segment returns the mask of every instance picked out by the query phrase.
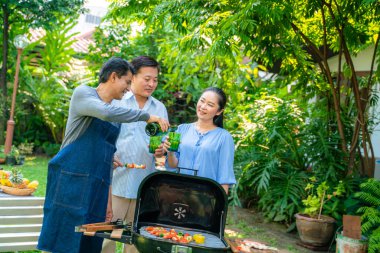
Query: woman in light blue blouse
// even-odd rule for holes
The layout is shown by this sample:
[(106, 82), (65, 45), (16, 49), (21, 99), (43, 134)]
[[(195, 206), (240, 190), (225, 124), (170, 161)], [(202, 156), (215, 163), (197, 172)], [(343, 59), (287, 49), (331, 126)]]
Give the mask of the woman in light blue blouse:
[[(178, 152), (172, 152), (168, 151), (170, 144), (170, 138), (165, 141), (163, 147), (167, 154), (167, 160), (166, 165), (169, 169), (178, 167), (191, 169), (199, 171), (196, 175), (212, 179), (220, 183), (228, 194), (228, 186), (236, 183), (233, 167), (234, 155), (234, 144), (233, 139), (229, 132), (223, 129), (223, 113), (226, 102), (226, 96), (222, 89), (211, 87), (204, 90), (200, 98), (197, 103), (196, 114), (197, 112), (197, 121), (193, 123), (183, 124), (179, 125), (177, 132), (181, 133), (181, 138)], [(189, 170), (181, 170), (181, 173), (188, 174), (194, 173)]]

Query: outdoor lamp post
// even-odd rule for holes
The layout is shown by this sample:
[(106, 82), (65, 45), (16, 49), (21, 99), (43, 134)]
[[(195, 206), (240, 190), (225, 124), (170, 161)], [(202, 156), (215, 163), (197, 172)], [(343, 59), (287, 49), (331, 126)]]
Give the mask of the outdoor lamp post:
[(30, 43), (25, 35), (17, 35), (14, 40), (14, 45), (16, 46), (17, 50), (17, 56), (16, 69), (14, 81), (12, 100), (9, 120), (7, 121), (6, 138), (5, 142), (4, 153), (7, 154), (11, 151), (13, 138), (14, 128), (15, 124), (14, 120), (13, 120), (15, 107), (16, 97), (18, 86), (18, 80), (20, 64), (20, 60), (23, 49)]

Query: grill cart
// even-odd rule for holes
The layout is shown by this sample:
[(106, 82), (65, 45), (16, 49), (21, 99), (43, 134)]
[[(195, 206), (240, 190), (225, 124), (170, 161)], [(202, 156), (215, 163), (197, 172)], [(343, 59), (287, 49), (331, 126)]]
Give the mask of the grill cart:
[[(204, 178), (164, 171), (153, 173), (144, 179), (139, 188), (133, 225), (124, 225), (123, 229), (120, 229), (120, 223), (109, 223), (110, 227), (104, 229), (104, 223), (100, 224), (98, 230), (95, 224), (89, 224), (78, 227), (77, 231), (82, 232), (86, 235), (101, 237), (121, 242), (135, 245), (139, 252), (144, 253), (212, 253), (232, 252), (224, 237), (224, 231), (228, 205), (227, 198), (224, 190), (217, 182)], [(151, 234), (148, 227), (160, 227), (190, 236), (197, 234), (205, 238), (203, 243), (192, 241), (188, 243), (183, 243)]]

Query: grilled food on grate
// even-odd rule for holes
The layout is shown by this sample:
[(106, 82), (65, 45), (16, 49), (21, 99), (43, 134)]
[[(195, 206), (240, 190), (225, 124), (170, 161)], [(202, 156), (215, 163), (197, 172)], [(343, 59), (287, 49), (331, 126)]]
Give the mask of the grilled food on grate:
[(163, 239), (167, 239), (171, 240), (175, 242), (183, 243), (187, 244), (193, 241), (199, 244), (203, 244), (205, 242), (205, 238), (203, 235), (199, 234), (194, 234), (193, 236), (188, 233), (182, 232), (178, 232), (174, 229), (167, 229), (163, 227), (157, 227), (149, 226), (145, 228), (146, 231), (152, 235), (163, 238)]

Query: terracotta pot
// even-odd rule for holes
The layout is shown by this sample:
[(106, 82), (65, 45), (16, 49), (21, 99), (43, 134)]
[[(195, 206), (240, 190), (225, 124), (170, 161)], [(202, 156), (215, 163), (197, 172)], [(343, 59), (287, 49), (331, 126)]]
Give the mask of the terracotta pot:
[(328, 216), (321, 215), (321, 219), (313, 218), (305, 214), (296, 214), (296, 224), (299, 235), (302, 242), (314, 246), (323, 246), (328, 245), (331, 241), (334, 235), (335, 229), (336, 220)]

